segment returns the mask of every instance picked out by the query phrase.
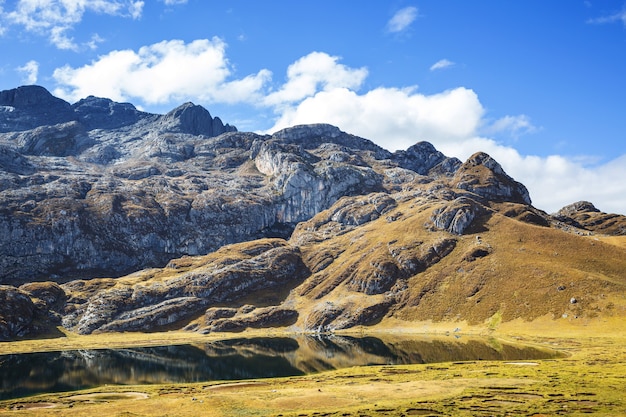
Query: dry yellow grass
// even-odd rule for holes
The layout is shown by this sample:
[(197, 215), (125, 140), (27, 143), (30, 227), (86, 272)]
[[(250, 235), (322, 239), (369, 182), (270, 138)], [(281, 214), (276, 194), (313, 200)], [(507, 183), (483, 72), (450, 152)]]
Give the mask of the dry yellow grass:
[[(289, 300), (301, 313), (297, 326), (304, 327), (307, 315), (322, 303), (364, 307), (379, 301), (375, 297), (357, 293), (348, 286), (351, 280), (372, 276), (374, 266), (394, 262), (391, 252), (394, 248), (402, 248), (404, 255), (411, 250), (418, 254), (447, 239), (456, 239), (456, 245), (451, 253), (427, 269), (407, 279), (407, 289), (394, 305), (392, 314), (380, 323), (393, 319), (395, 324), (386, 327), (394, 327), (399, 322), (405, 328), (423, 322), (464, 322), (473, 326), (495, 327), (517, 319), (530, 321), (549, 316), (555, 327), (572, 322), (586, 323), (595, 318), (626, 317), (626, 242), (625, 237), (585, 236), (519, 221), (496, 212), (475, 219), (472, 228), (464, 236), (454, 236), (442, 231), (432, 231), (425, 228), (436, 205), (408, 200), (380, 218), (329, 239), (306, 244), (301, 249), (307, 263), (316, 272), (317, 266), (333, 261), (322, 270), (315, 273), (298, 288)], [(320, 223), (323, 213), (306, 224), (303, 229)], [(470, 256), (478, 249), (488, 254), (478, 258)]]

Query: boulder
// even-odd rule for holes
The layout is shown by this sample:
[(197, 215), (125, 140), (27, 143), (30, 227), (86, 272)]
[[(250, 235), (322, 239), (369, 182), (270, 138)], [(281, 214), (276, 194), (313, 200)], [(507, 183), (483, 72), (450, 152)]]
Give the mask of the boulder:
[(459, 197), (452, 201), (446, 203), (434, 210), (432, 215), (431, 220), (435, 228), (448, 231), (453, 234), (461, 235), (469, 228), (476, 217), (487, 212), (487, 209), (474, 200), (466, 197)]

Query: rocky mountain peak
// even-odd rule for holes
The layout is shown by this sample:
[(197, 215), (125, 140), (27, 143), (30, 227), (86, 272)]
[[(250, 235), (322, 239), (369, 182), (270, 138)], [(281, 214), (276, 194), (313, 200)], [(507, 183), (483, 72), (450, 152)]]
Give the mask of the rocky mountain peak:
[(37, 106), (38, 107), (63, 102), (63, 100), (56, 98), (47, 90), (43, 87), (35, 85), (30, 85), (26, 86), (21, 86), (14, 89), (1, 91), (0, 94), (0, 105), (7, 106), (12, 106), (18, 108), (33, 107)]
[(449, 158), (439, 151), (429, 142), (421, 141), (410, 147), (405, 151), (397, 151), (394, 155), (394, 160), (398, 162), (403, 168), (409, 169), (423, 175), (428, 175), (431, 170), (440, 171), (437, 173), (453, 173), (460, 167), (461, 161), (456, 158)]
[(228, 125), (224, 125), (222, 121), (217, 117), (213, 118), (209, 112), (203, 107), (190, 102), (187, 102), (171, 111), (162, 117), (160, 121), (163, 127), (170, 131), (180, 133), (186, 133), (194, 135), (217, 136), (223, 133), (237, 131), (235, 127)]
[(134, 105), (127, 103), (118, 103), (106, 98), (101, 98), (93, 96), (88, 97), (80, 100), (71, 106), (81, 122), (87, 130), (96, 129), (113, 129), (130, 125), (137, 122), (143, 117), (149, 116), (148, 114), (137, 110)]
[(579, 201), (564, 207), (553, 215), (555, 219), (564, 224), (575, 227), (584, 233), (584, 231), (595, 233), (599, 233), (617, 235), (626, 235), (626, 217), (621, 215), (603, 212), (595, 207), (590, 201)]
[(325, 143), (331, 143), (355, 150), (369, 151), (374, 153), (376, 159), (383, 159), (391, 157), (391, 153), (369, 140), (341, 131), (338, 127), (327, 124), (311, 124), (309, 125), (299, 125), (283, 129), (272, 134), (272, 136), (286, 143), (299, 145), (306, 149), (311, 149), (316, 148)]
[(573, 203), (562, 208), (558, 211), (557, 215), (562, 215), (569, 216), (576, 213), (598, 213), (601, 211), (595, 207), (591, 202), (587, 201), (579, 201), (574, 203)]
[(75, 121), (77, 118), (69, 103), (52, 95), (44, 87), (33, 85), (28, 86), (24, 86), (9, 90), (0, 91), (0, 132), (22, 131), (46, 125), (51, 125)]
[(470, 157), (467, 161), (460, 166), (455, 175), (452, 182), (453, 187), (469, 191), (482, 197), (488, 200), (499, 202), (510, 202), (531, 205), (531, 200), (527, 188), (522, 184), (516, 181), (505, 172), (500, 164), (487, 154), (483, 152), (477, 152)]

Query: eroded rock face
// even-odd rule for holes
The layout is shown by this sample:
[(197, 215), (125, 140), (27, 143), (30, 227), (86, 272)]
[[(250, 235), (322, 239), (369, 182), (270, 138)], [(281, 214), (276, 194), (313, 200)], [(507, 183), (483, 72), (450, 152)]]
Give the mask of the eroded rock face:
[(288, 326), (294, 324), (300, 314), (297, 311), (292, 309), (275, 306), (258, 308), (254, 307), (245, 306), (240, 309), (229, 309), (228, 313), (225, 309), (216, 308), (207, 310), (205, 316), (203, 325), (199, 327), (194, 327), (193, 330), (199, 330), (203, 332), (220, 332), (224, 331), (235, 332), (253, 328), (267, 328)]
[[(198, 315), (211, 306), (221, 303), (234, 302), (249, 295), (263, 291), (283, 291), (298, 284), (310, 273), (302, 261), (297, 248), (288, 245), (280, 239), (261, 242), (250, 250), (249, 246), (223, 257), (217, 256), (215, 261), (195, 269), (158, 280), (135, 284), (119, 283), (111, 287), (104, 287), (95, 291), (90, 298), (69, 298), (63, 322), (64, 326), (82, 334), (87, 334), (97, 331), (143, 331), (160, 328)], [(206, 320), (208, 328), (213, 326), (215, 320), (233, 317), (221, 310)], [(83, 282), (69, 282), (64, 287), (70, 292), (79, 292)], [(267, 317), (260, 321), (268, 324), (277, 319), (273, 312), (266, 312)], [(254, 326), (254, 320), (247, 318), (240, 325)], [(176, 269), (174, 262), (169, 268)], [(285, 321), (288, 316), (281, 316)]]
[(60, 317), (57, 312), (63, 308), (65, 301), (65, 294), (56, 283), (38, 283), (17, 288), (0, 284), (0, 341), (8, 341), (22, 338), (35, 337), (49, 331), (54, 326), (60, 324)]
[(32, 327), (36, 309), (30, 297), (24, 292), (10, 286), (0, 286), (0, 340), (4, 341), (26, 336), (33, 332)]
[(434, 210), (431, 219), (435, 228), (448, 231), (453, 234), (462, 235), (471, 224), (475, 217), (488, 211), (478, 202), (466, 197), (460, 197)]
[[(386, 193), (388, 184), (399, 187), (415, 173), (410, 168), (423, 172), (441, 171), (450, 176), (455, 164), (424, 142), (403, 154), (392, 154), (369, 141), (343, 132), (334, 126), (324, 125), (299, 126), (282, 130), (270, 136), (243, 133), (213, 117), (202, 107), (187, 103), (162, 116), (137, 111), (133, 105), (90, 96), (70, 106), (37, 87), (3, 93), (4, 103), (32, 120), (26, 129), (0, 133), (0, 243), (0, 282), (19, 284), (31, 280), (54, 280), (63, 283), (71, 279), (121, 275), (146, 267), (162, 266), (172, 259), (211, 252), (226, 244), (267, 236), (288, 237), (295, 225), (328, 208), (344, 196), (356, 196), (373, 192)], [(49, 124), (40, 116), (46, 105), (63, 110), (65, 116)], [(369, 214), (350, 210), (353, 222), (363, 222)], [(15, 120), (3, 113), (0, 122), (9, 125)], [(397, 176), (399, 169), (409, 174)]]
[(531, 201), (528, 191), (524, 185), (516, 181), (506, 174), (500, 165), (492, 158), (488, 155), (482, 152), (478, 152), (470, 157), (466, 162), (461, 165), (455, 174), (452, 180), (452, 186), (456, 188), (466, 190), (486, 199), (487, 201), (504, 202), (513, 202), (530, 205)]

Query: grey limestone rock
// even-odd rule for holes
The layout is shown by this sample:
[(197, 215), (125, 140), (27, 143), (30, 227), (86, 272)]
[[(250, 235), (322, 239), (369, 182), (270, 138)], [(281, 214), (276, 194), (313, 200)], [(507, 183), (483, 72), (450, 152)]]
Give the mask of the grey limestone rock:
[(207, 110), (201, 106), (188, 102), (171, 111), (159, 119), (159, 123), (165, 131), (181, 133), (185, 133), (193, 135), (204, 135), (208, 137), (218, 136), (222, 133), (236, 131), (235, 127), (228, 125), (224, 125), (219, 118), (213, 118)]
[(52, 96), (45, 88), (38, 86), (22, 86), (15, 89), (0, 91), (0, 133), (27, 130), (42, 126), (53, 125), (77, 120), (76, 114), (71, 108), (70, 104), (61, 99)]
[(71, 106), (81, 124), (88, 130), (97, 129), (114, 129), (134, 124), (143, 118), (150, 117), (150, 114), (139, 111), (131, 103), (118, 103), (109, 99), (91, 96), (80, 100)]
[(462, 235), (471, 224), (477, 215), (487, 212), (487, 209), (482, 206), (477, 202), (467, 197), (460, 197), (434, 210), (431, 219), (435, 228), (448, 231), (453, 234)]
[(398, 151), (393, 155), (393, 159), (402, 167), (413, 171), (423, 175), (427, 175), (432, 172), (441, 175), (449, 175), (454, 173), (462, 163), (456, 158), (449, 158), (440, 152), (436, 150), (434, 146), (428, 142), (421, 141), (410, 147), (405, 151)]
[[(302, 261), (297, 248), (289, 246), (283, 241), (275, 240), (266, 245), (257, 245), (256, 250), (245, 257), (231, 262), (228, 257), (214, 264), (154, 283), (139, 283), (135, 285), (119, 285), (98, 290), (88, 299), (69, 299), (67, 303), (71, 306), (63, 319), (63, 325), (82, 334), (87, 334), (97, 331), (143, 331), (160, 328), (187, 318), (199, 315), (210, 306), (222, 303), (236, 301), (245, 297), (249, 294), (267, 290), (280, 291), (298, 284), (310, 273)], [(206, 316), (211, 323), (216, 320), (232, 317), (227, 310), (213, 310)], [(70, 293), (77, 285), (82, 286), (80, 282), (71, 282), (64, 286)], [(276, 316), (272, 318), (268, 316), (267, 321), (276, 320)]]

